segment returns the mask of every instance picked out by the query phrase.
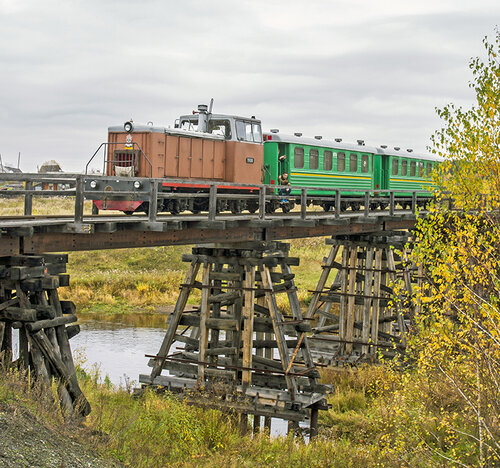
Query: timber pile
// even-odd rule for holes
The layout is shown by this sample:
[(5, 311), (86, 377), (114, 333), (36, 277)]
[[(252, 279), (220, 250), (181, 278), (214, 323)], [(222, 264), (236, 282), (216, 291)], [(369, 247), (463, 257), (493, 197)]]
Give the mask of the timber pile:
[[(312, 437), (316, 434), (318, 409), (326, 409), (325, 393), (326, 387), (317, 383), (319, 374), (311, 358), (307, 333), (311, 331), (310, 323), (303, 318), (299, 305), (291, 266), (298, 265), (298, 258), (288, 257), (289, 245), (277, 242), (251, 242), (245, 243), (197, 246), (190, 255), (184, 255), (182, 260), (192, 263), (183, 284), (163, 342), (159, 351), (149, 362), (153, 372), (149, 375), (140, 375), (139, 380), (142, 384), (166, 389), (173, 392), (182, 392), (190, 403), (218, 408), (240, 414), (240, 430), (245, 433), (249, 414), (254, 415), (254, 430), (259, 430), (262, 416), (268, 428), (272, 417), (288, 420), (291, 427), (310, 417)], [(277, 307), (276, 294), (286, 294), (290, 305), (291, 315), (284, 315)], [(201, 290), (201, 304), (197, 307), (187, 307), (188, 298), (195, 289)], [(183, 343), (182, 350), (175, 347)]]
[[(69, 275), (65, 275), (67, 260), (67, 254), (46, 254), (42, 256), (20, 255), (0, 257), (0, 357), (7, 366), (15, 365), (26, 369), (49, 386), (53, 378), (58, 382), (62, 409), (67, 417), (84, 416), (90, 413), (90, 406), (79, 387), (70, 347), (69, 340), (79, 332), (79, 326), (74, 324), (77, 320), (74, 304), (70, 301), (60, 301), (57, 288), (69, 285)], [(15, 362), (11, 361), (16, 354), (13, 348), (13, 334), (17, 331), (19, 338), (19, 357)]]
[[(376, 362), (380, 355), (391, 358), (405, 352), (406, 338), (415, 310), (412, 291), (412, 282), (417, 278), (414, 266), (409, 263), (407, 245), (411, 237), (408, 233), (388, 232), (381, 235), (354, 235), (338, 236), (327, 241), (332, 247), (328, 256), (323, 261), (323, 270), (306, 314), (306, 318), (317, 318), (317, 324), (310, 339), (313, 357), (318, 362), (334, 365), (356, 364), (362, 362)], [(334, 269), (335, 273), (333, 281), (327, 286), (329, 277)], [(341, 254), (341, 262), (336, 261), (337, 254)], [(417, 280), (421, 282), (421, 274)]]

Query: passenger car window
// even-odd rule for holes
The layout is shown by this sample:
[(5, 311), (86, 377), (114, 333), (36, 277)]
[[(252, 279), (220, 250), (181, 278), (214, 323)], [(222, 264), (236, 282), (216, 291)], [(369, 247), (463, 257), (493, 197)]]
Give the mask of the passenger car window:
[(301, 147), (295, 147), (294, 150), (294, 167), (297, 168), (303, 168), (304, 166), (304, 149)]
[(350, 157), (349, 172), (357, 172), (358, 159), (358, 155), (356, 154), (352, 154), (351, 152)]
[(423, 162), (419, 162), (418, 164), (419, 168), (419, 172), (418, 173), (419, 177), (421, 177), (421, 179), (424, 175), (424, 164)]
[(432, 163), (428, 162), (427, 164), (426, 171), (426, 175), (429, 177), (431, 175), (432, 169)]
[(402, 160), (401, 169), (401, 175), (403, 176), (407, 176), (408, 168), (408, 161), (405, 159)]
[(323, 164), (323, 169), (329, 171), (333, 170), (332, 169), (332, 165), (333, 157), (332, 151), (326, 150), (324, 151)]
[(309, 168), (312, 169), (318, 169), (319, 163), (319, 154), (318, 150), (314, 149), (310, 149), (309, 154)]
[(411, 161), (410, 166), (410, 176), (413, 177), (416, 175), (416, 163), (415, 161)]
[(337, 171), (342, 172), (346, 171), (345, 170), (345, 153), (341, 152), (339, 152), (337, 158)]
[(392, 162), (392, 175), (398, 175), (399, 169), (399, 158), (395, 157), (393, 157)]
[(361, 158), (361, 172), (363, 173), (367, 173), (369, 170), (369, 156), (367, 155), (362, 155)]

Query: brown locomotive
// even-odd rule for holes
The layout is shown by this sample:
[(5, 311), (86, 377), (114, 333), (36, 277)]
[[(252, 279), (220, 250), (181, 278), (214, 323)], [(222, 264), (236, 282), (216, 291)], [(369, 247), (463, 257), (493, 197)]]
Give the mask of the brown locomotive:
[[(122, 177), (136, 177), (182, 179), (182, 191), (186, 193), (208, 191), (208, 185), (202, 181), (216, 181), (247, 184), (262, 184), (263, 150), (261, 123), (256, 117), (246, 118), (232, 115), (212, 114), (205, 105), (200, 105), (197, 112), (190, 115), (181, 116), (175, 123), (174, 128), (157, 127), (152, 125), (138, 125), (131, 121), (127, 122), (122, 126), (108, 127), (108, 155), (105, 159), (105, 176), (112, 176), (105, 182), (112, 190), (125, 186)], [(129, 213), (139, 210), (148, 210), (142, 200), (94, 200), (95, 206), (99, 209), (119, 210)], [(202, 199), (177, 199), (173, 200), (165, 199), (158, 211), (169, 211), (175, 214), (185, 210), (198, 212), (206, 208), (197, 204), (206, 202)], [(180, 186), (174, 181), (161, 183), (163, 192), (176, 191)], [(249, 190), (244, 187), (233, 186), (229, 189), (221, 185), (221, 191)], [(228, 208), (240, 212), (242, 207)], [(186, 185), (186, 180), (194, 182)]]

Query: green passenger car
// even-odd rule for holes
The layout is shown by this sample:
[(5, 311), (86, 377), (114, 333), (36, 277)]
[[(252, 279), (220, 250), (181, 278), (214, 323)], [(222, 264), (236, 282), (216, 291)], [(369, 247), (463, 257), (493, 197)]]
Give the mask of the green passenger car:
[[(391, 150), (384, 147), (366, 147), (361, 140), (356, 144), (343, 143), (340, 139), (333, 141), (303, 137), (299, 134), (292, 136), (273, 132), (264, 134), (264, 183), (278, 186), (281, 174), (287, 172), (291, 188), (291, 195), (298, 195), (299, 191), (293, 189), (293, 186), (331, 188), (332, 192), (308, 190), (309, 195), (332, 196), (335, 189), (341, 189), (343, 197), (349, 197), (353, 208), (359, 208), (359, 202), (354, 201), (356, 197), (365, 197), (361, 191), (369, 190), (378, 193), (382, 196), (386, 195), (383, 190), (396, 190), (395, 197), (408, 197), (412, 191), (424, 189), (432, 185), (428, 179), (439, 158), (431, 155), (415, 154), (409, 150), (405, 152), (397, 148)], [(329, 209), (332, 205), (326, 201), (321, 203), (325, 209)]]

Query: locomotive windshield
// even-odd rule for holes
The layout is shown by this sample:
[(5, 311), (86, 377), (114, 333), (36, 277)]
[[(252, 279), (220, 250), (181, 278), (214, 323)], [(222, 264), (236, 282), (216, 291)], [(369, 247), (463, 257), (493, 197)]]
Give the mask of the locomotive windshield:
[[(230, 121), (226, 119), (210, 119), (208, 122), (208, 133), (215, 135), (223, 136), (226, 139), (231, 140), (231, 128)], [(180, 127), (182, 130), (193, 131), (198, 131), (198, 117), (194, 117), (193, 119), (185, 120), (181, 120)]]
[(260, 124), (245, 121), (237, 120), (236, 123), (236, 127), (237, 139), (240, 141), (254, 142), (258, 143), (262, 143), (262, 135), (261, 128)]

